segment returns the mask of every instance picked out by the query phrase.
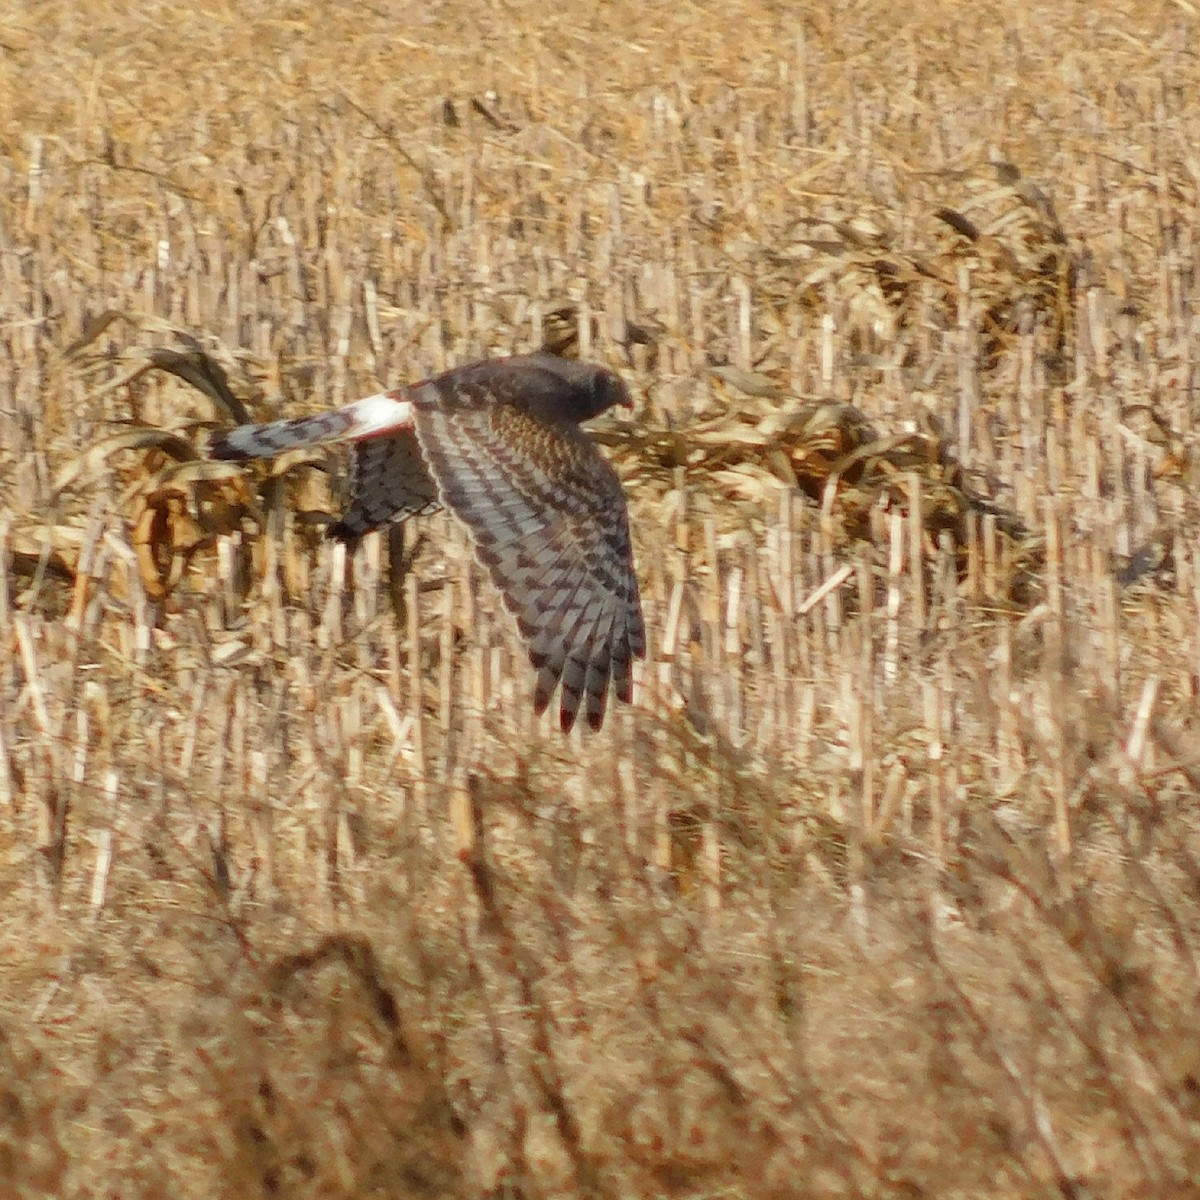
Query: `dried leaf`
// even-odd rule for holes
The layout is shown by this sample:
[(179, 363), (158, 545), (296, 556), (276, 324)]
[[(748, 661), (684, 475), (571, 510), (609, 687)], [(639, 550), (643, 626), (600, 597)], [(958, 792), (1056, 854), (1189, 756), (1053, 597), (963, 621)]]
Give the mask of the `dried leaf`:
[(69, 461), (60, 471), (53, 484), (55, 494), (59, 494), (78, 480), (85, 483), (91, 482), (104, 468), (107, 458), (123, 450), (140, 450), (157, 449), (182, 462), (198, 459), (198, 451), (189, 440), (176, 433), (152, 427), (138, 427), (115, 434), (96, 443)]

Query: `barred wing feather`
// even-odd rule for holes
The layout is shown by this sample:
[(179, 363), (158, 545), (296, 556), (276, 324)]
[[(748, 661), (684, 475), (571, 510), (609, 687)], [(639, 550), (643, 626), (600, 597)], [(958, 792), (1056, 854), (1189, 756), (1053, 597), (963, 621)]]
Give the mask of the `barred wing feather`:
[(573, 726), (582, 700), (589, 725), (598, 729), (603, 721), (610, 678), (619, 699), (631, 699), (631, 660), (644, 654), (645, 642), (624, 495), (619, 479), (577, 426), (549, 424), (507, 405), (452, 406), (433, 403), (416, 405), (416, 432), (444, 504), (468, 527), (479, 559), (488, 570), (525, 640), (537, 675), (535, 710), (545, 711), (556, 685), (561, 681), (560, 724), (565, 731)]

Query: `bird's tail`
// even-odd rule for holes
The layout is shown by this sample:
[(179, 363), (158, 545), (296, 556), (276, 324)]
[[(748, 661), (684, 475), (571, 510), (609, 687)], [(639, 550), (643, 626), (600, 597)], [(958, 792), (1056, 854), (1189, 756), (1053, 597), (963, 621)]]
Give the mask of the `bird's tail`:
[(412, 423), (412, 403), (399, 397), (399, 392), (377, 394), (354, 402), (336, 410), (318, 415), (243, 426), (216, 433), (210, 438), (209, 453), (215, 459), (239, 461), (278, 455), (291, 449), (347, 440), (356, 440), (409, 427)]

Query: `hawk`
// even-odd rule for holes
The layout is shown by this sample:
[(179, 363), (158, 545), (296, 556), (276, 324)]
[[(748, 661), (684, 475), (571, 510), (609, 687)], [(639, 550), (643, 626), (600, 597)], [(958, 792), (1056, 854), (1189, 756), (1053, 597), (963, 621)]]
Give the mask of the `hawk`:
[(609, 687), (622, 702), (631, 701), (631, 661), (645, 655), (645, 636), (622, 484), (580, 425), (616, 405), (631, 406), (629, 391), (617, 375), (605, 367), (540, 353), (481, 361), (311, 417), (242, 426), (212, 436), (210, 451), (215, 459), (244, 460), (331, 442), (352, 441), (351, 501), (328, 535), (351, 544), (372, 529), (445, 507), (467, 527), (477, 558), (484, 565), (518, 627), (536, 673), (535, 711), (542, 714), (561, 680), (560, 724), (564, 733), (573, 727), (582, 700), (590, 727), (602, 726)]

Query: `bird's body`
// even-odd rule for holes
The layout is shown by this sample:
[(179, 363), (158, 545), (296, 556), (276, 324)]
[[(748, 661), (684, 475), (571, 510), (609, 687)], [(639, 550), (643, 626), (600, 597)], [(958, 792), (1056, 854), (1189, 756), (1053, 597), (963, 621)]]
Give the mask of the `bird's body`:
[(477, 552), (516, 620), (537, 673), (535, 708), (543, 712), (561, 679), (560, 721), (564, 731), (572, 727), (581, 699), (592, 728), (602, 724), (610, 678), (617, 698), (631, 700), (631, 660), (645, 654), (645, 638), (622, 484), (579, 425), (615, 405), (629, 405), (628, 391), (617, 376), (603, 367), (541, 353), (469, 364), (424, 381), (360, 400), (319, 416), (240, 427), (215, 436), (210, 447), (215, 458), (242, 459), (275, 455), (292, 448), (347, 440), (353, 443), (351, 501), (329, 534), (350, 543), (380, 525), (446, 507), (467, 527)]

